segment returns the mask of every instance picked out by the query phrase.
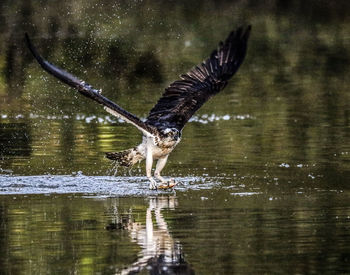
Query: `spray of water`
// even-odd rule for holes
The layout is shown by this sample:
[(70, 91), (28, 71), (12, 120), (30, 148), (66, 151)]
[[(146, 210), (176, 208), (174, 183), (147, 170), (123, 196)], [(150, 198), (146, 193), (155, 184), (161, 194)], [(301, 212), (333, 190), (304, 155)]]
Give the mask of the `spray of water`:
[(118, 173), (118, 168), (120, 167), (118, 163), (119, 162), (114, 161), (116, 162), (112, 162), (112, 164), (111, 168), (107, 171), (108, 175), (113, 176), (115, 177)]

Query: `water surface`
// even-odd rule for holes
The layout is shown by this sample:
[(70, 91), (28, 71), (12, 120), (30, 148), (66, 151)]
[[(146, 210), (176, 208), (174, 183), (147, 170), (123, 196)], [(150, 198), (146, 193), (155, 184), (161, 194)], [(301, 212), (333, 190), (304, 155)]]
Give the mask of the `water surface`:
[[(70, 274), (74, 273), (121, 274), (174, 274), (295, 273), (299, 274), (350, 273), (350, 188), (350, 96), (349, 91), (350, 7), (347, 1), (297, 1), (260, 3), (245, 1), (178, 1), (174, 2), (146, 1), (91, 1), (84, 3), (69, 1), (1, 1), (0, 6), (0, 227), (0, 274)], [(208, 55), (228, 33), (240, 24), (253, 24), (247, 57), (239, 71), (225, 89), (202, 108), (185, 127), (182, 141), (170, 156), (164, 174), (179, 181), (175, 190), (151, 191), (145, 178), (144, 163), (130, 170), (116, 169), (104, 156), (105, 152), (122, 150), (136, 145), (142, 140), (139, 131), (106, 113), (94, 103), (80, 96), (41, 70), (25, 47), (23, 33), (28, 32), (42, 54), (51, 61), (86, 80), (124, 108), (145, 119), (165, 87)]]

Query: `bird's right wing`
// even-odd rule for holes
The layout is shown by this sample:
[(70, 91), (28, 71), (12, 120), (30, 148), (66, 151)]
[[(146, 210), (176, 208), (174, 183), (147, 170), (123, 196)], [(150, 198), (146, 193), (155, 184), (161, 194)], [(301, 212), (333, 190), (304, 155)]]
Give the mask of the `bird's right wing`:
[(245, 30), (241, 27), (235, 31), (231, 32), (225, 41), (220, 43), (218, 49), (212, 52), (210, 57), (194, 68), (187, 73), (181, 76), (181, 79), (174, 82), (167, 88), (157, 103), (150, 112), (146, 122), (156, 127), (164, 127), (182, 129), (187, 122), (192, 116), (205, 102), (224, 88), (229, 80), (235, 73), (238, 69), (243, 61), (246, 54), (248, 40), (251, 28), (249, 25)]
[(151, 126), (146, 123), (142, 121), (137, 117), (131, 113), (125, 110), (118, 105), (107, 98), (101, 95), (101, 92), (82, 80), (50, 63), (41, 57), (31, 42), (28, 35), (25, 33), (26, 42), (28, 47), (35, 58), (44, 70), (51, 74), (57, 78), (61, 81), (76, 89), (83, 95), (89, 98), (94, 100), (100, 104), (103, 105), (105, 110), (111, 114), (135, 126), (147, 136), (155, 134), (156, 128)]

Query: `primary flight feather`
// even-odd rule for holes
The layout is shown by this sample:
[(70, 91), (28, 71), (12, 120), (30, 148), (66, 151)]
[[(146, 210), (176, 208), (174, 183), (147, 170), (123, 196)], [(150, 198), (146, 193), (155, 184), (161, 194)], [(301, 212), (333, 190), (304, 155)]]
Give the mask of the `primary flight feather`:
[[(222, 90), (241, 65), (246, 54), (248, 40), (251, 28), (249, 25), (246, 29), (240, 27), (236, 31), (232, 31), (224, 42), (220, 42), (218, 48), (211, 53), (210, 57), (184, 75), (181, 75), (181, 79), (174, 82), (167, 88), (157, 103), (151, 110), (145, 122), (102, 95), (99, 90), (95, 89), (84, 81), (50, 63), (41, 57), (26, 34), (26, 42), (31, 52), (42, 68), (63, 82), (76, 89), (83, 95), (103, 105), (106, 111), (113, 115), (118, 117), (135, 126), (143, 133), (143, 139), (141, 144), (133, 148), (119, 152), (106, 153), (108, 159), (114, 160), (120, 165), (129, 167), (146, 158), (146, 173), (150, 183), (150, 189), (175, 186), (173, 179), (167, 181), (159, 174), (166, 164), (168, 156), (180, 141), (182, 129), (195, 112), (209, 99)], [(156, 182), (151, 175), (153, 160), (157, 160), (154, 176), (162, 182), (158, 187)]]

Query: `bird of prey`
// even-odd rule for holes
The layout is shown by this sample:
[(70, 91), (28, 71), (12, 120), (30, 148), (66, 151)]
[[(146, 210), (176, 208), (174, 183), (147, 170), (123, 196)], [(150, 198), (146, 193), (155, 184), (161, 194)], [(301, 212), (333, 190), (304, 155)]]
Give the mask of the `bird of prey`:
[[(83, 95), (101, 104), (107, 112), (137, 127), (143, 134), (142, 143), (133, 148), (119, 152), (106, 153), (106, 158), (116, 161), (120, 166), (130, 167), (146, 158), (146, 174), (149, 181), (149, 189), (172, 187), (176, 184), (173, 179), (165, 180), (160, 174), (166, 163), (169, 155), (180, 141), (182, 130), (190, 118), (205, 102), (224, 88), (229, 80), (239, 68), (245, 57), (251, 26), (245, 28), (241, 27), (230, 33), (224, 42), (220, 42), (216, 50), (212, 52), (208, 58), (185, 74), (181, 75), (180, 79), (170, 84), (156, 104), (151, 110), (146, 120), (142, 120), (102, 95), (100, 90), (94, 88), (86, 82), (50, 63), (41, 57), (31, 42), (27, 34), (25, 34), (27, 46), (42, 68), (63, 82), (74, 88)], [(159, 186), (152, 176), (152, 170), (153, 160), (157, 160), (154, 176), (160, 181)]]

